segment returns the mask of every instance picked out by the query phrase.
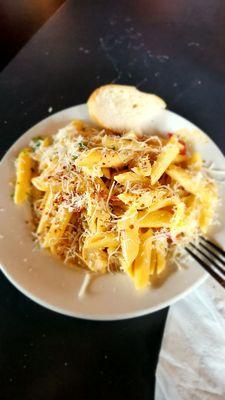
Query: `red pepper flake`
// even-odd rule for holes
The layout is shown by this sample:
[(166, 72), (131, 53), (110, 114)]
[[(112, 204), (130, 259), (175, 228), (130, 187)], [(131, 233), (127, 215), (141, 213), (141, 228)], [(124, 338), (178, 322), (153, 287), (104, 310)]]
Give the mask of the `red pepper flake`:
[(99, 199), (105, 199), (105, 201), (108, 197), (108, 193), (104, 190), (100, 190), (98, 194)]
[(164, 184), (167, 185), (169, 185), (171, 182), (171, 177), (165, 174), (164, 176), (165, 178)]
[(74, 213), (81, 213), (81, 211), (82, 211), (86, 208), (83, 206), (79, 206), (81, 207), (76, 207), (74, 211), (76, 212)]
[(179, 143), (183, 146), (182, 147), (180, 151), (180, 155), (186, 155), (186, 152), (187, 150), (185, 141), (181, 139), (179, 139)]
[(110, 204), (111, 202), (113, 207), (119, 206), (120, 207), (124, 205), (124, 204), (116, 195), (112, 195), (110, 198)]
[(185, 156), (186, 154), (186, 149), (184, 146), (180, 151), (180, 155), (181, 155)]
[(119, 198), (115, 195), (111, 195), (110, 200), (111, 201), (117, 201), (121, 199), (117, 199)]
[(166, 235), (167, 239), (167, 243), (170, 244), (174, 243), (173, 242), (172, 238), (170, 233), (168, 232)]

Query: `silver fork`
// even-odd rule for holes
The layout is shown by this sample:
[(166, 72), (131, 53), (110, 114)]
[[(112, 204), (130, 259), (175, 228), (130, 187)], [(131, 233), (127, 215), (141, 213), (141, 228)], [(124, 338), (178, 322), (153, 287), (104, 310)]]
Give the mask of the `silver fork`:
[(187, 246), (185, 248), (188, 253), (210, 274), (217, 282), (225, 288), (225, 251), (215, 244), (203, 237), (200, 237), (198, 244), (198, 248), (195, 244), (191, 243)]

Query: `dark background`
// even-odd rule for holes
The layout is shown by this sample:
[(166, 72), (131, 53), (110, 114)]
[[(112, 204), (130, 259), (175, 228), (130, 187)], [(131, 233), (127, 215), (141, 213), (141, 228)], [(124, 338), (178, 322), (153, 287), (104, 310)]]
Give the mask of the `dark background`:
[[(42, 0), (0, 0), (0, 21), (1, 67), (5, 66), (18, 51), (46, 20), (49, 20), (32, 38), (0, 74), (0, 150), (2, 156), (12, 142), (32, 125), (49, 115), (49, 107), (53, 107), (53, 112), (86, 101), (87, 97), (96, 86), (112, 81), (136, 85), (141, 89), (154, 92), (166, 99), (169, 108), (191, 120), (209, 133), (225, 152), (224, 132), (225, 64), (224, 38), (225, 32), (225, 2), (218, 0), (157, 0), (85, 1), (67, 1), (51, 19), (51, 15), (64, 1)], [(133, 320), (103, 323), (86, 321), (65, 317), (44, 309), (24, 297), (1, 274), (0, 285), (0, 383), (0, 400), (13, 399), (119, 399), (142, 400), (154, 398), (154, 374), (167, 310)]]
[(65, 0), (0, 0), (0, 46), (1, 50), (0, 65), (0, 69), (2, 69), (30, 38), (53, 13), (63, 4)]

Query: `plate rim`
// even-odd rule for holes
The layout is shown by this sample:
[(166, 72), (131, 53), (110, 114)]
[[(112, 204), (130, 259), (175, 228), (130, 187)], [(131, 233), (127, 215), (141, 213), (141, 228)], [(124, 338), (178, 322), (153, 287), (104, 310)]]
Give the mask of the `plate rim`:
[(145, 316), (162, 310), (172, 305), (183, 298), (196, 289), (208, 279), (208, 275), (203, 271), (203, 274), (196, 282), (181, 293), (174, 296), (169, 300), (161, 303), (157, 306), (152, 306), (141, 310), (133, 311), (121, 314), (91, 314), (75, 312), (71, 312), (67, 311), (60, 307), (57, 307), (47, 302), (42, 300), (38, 297), (34, 295), (30, 291), (25, 289), (15, 280), (7, 273), (2, 264), (0, 264), (0, 268), (3, 274), (16, 289), (30, 300), (46, 309), (65, 316), (86, 320), (99, 321), (112, 321), (125, 320)]
[[(56, 306), (48, 302), (33, 294), (32, 291), (26, 289), (8, 273), (7, 267), (0, 262), (0, 269), (5, 277), (6, 277), (13, 286), (29, 299), (41, 306), (47, 309), (66, 316), (78, 318), (86, 320), (101, 321), (112, 321), (129, 319), (147, 315), (161, 310), (177, 302), (201, 285), (208, 278), (208, 274), (202, 269), (202, 275), (190, 286), (180, 293), (172, 297), (168, 300), (160, 303), (156, 306), (152, 306), (138, 310), (118, 314), (92, 314), (76, 312), (70, 312), (62, 307)], [(87, 103), (81, 103), (61, 110), (44, 118), (31, 127), (18, 137), (6, 151), (0, 161), (0, 167), (10, 151), (16, 146), (23, 136), (27, 134), (34, 129), (38, 128), (39, 125), (50, 120), (54, 117), (60, 116), (60, 114), (74, 110), (74, 108), (82, 107), (86, 107)], [(168, 109), (164, 109), (167, 113), (179, 118), (182, 118), (186, 123), (190, 123), (191, 125), (205, 134), (199, 127), (184, 117)], [(206, 134), (206, 137), (211, 140), (223, 157), (224, 157), (223, 153), (214, 141)]]

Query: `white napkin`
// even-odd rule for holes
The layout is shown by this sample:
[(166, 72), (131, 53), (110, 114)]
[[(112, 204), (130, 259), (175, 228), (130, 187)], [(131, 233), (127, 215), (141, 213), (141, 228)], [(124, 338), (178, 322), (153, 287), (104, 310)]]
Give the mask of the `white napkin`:
[(156, 379), (155, 400), (225, 400), (225, 290), (218, 284), (209, 278), (204, 284), (193, 292), (170, 308), (166, 325), (156, 373)]

